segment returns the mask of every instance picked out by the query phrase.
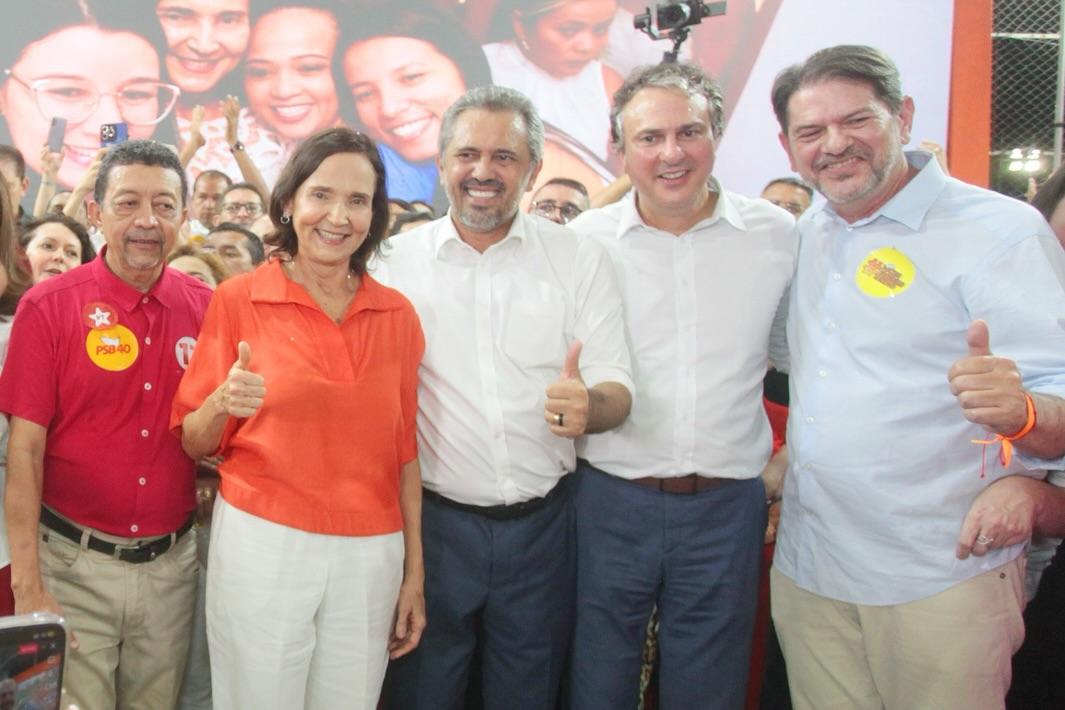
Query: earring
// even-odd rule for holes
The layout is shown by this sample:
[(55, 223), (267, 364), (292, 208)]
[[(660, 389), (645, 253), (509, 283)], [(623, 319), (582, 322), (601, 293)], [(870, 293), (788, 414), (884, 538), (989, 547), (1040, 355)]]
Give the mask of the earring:
[(286, 214), (283, 214), (280, 219), (281, 223), (286, 225), (290, 223), (291, 219), (290, 215)]

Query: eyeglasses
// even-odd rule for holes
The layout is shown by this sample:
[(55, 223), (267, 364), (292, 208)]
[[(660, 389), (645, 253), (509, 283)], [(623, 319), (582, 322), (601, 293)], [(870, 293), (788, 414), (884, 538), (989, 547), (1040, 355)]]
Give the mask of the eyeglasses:
[(5, 69), (4, 74), (33, 94), (38, 110), (44, 118), (62, 117), (72, 124), (78, 124), (89, 118), (96, 110), (103, 97), (113, 97), (123, 120), (129, 125), (144, 126), (156, 125), (170, 113), (180, 93), (180, 89), (175, 85), (149, 80), (128, 82), (115, 92), (100, 92), (92, 80), (73, 77), (47, 77), (28, 82), (14, 75), (11, 69)]
[(532, 209), (533, 213), (549, 219), (557, 213), (563, 225), (567, 223), (581, 214), (583, 210), (576, 205), (572, 203), (565, 202), (560, 204), (552, 200), (543, 200), (532, 204)]
[(253, 202), (239, 203), (234, 202), (223, 205), (223, 211), (227, 214), (236, 214), (243, 211), (253, 215), (259, 214), (261, 207), (258, 203)]

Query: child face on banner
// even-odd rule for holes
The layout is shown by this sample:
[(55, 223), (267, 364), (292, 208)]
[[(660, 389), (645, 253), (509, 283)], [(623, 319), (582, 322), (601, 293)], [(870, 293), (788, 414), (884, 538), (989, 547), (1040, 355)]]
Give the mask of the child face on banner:
[(168, 47), (165, 62), (169, 77), (186, 93), (200, 93), (211, 90), (225, 75), (237, 67), (248, 44), (249, 35), (248, 0), (159, 0), (156, 10)]
[(249, 107), (260, 121), (284, 139), (300, 140), (337, 122), (338, 103), (331, 71), (331, 64), (338, 33), (335, 19), (328, 11), (307, 7), (283, 7), (261, 17), (252, 29), (245, 66), (245, 88)]
[(100, 124), (126, 121), (129, 125), (129, 138), (150, 138), (161, 115), (170, 110), (175, 95), (172, 87), (160, 84), (160, 62), (155, 49), (142, 37), (133, 33), (105, 31), (90, 25), (75, 25), (62, 28), (26, 46), (0, 87), (0, 110), (6, 119), (13, 145), (22, 153), (29, 167), (40, 173), (40, 151), (47, 140), (52, 117), (61, 116), (68, 120), (63, 142), (64, 156), (57, 177), (61, 185), (72, 186), (78, 183), (100, 147)]
[(344, 55), (343, 67), (359, 119), (374, 140), (388, 145), (409, 161), (418, 162), (431, 159), (437, 154), (439, 133), (443, 114), (450, 105), (466, 91), (466, 84), (457, 66), (429, 42), (409, 37), (377, 37), (352, 44)]

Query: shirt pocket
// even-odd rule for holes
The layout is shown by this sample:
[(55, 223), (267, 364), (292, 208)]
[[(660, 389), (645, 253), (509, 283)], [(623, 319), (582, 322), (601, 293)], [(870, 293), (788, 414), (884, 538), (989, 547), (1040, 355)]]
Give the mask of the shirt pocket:
[(566, 305), (561, 295), (544, 284), (537, 286), (505, 304), (502, 349), (514, 362), (526, 367), (547, 367), (562, 368), (565, 346), (563, 335), (566, 321)]

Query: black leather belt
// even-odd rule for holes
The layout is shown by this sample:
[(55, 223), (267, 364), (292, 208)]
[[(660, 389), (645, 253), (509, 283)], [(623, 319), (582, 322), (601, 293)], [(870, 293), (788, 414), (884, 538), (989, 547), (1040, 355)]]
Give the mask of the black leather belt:
[[(188, 519), (178, 530), (173, 533), (136, 546), (127, 546), (106, 541), (90, 535), (87, 544), (88, 548), (123, 561), (137, 564), (152, 561), (169, 550), (174, 544), (192, 528), (195, 516), (191, 514)], [(48, 529), (75, 543), (80, 545), (84, 530), (62, 518), (48, 508), (41, 506), (40, 522)]]
[(487, 506), (480, 506), (463, 503), (448, 498), (423, 487), (423, 496), (427, 499), (443, 505), (498, 521), (512, 520), (528, 516), (546, 507), (551, 501), (559, 496), (565, 485), (567, 475), (544, 497), (529, 500), (507, 505)]

